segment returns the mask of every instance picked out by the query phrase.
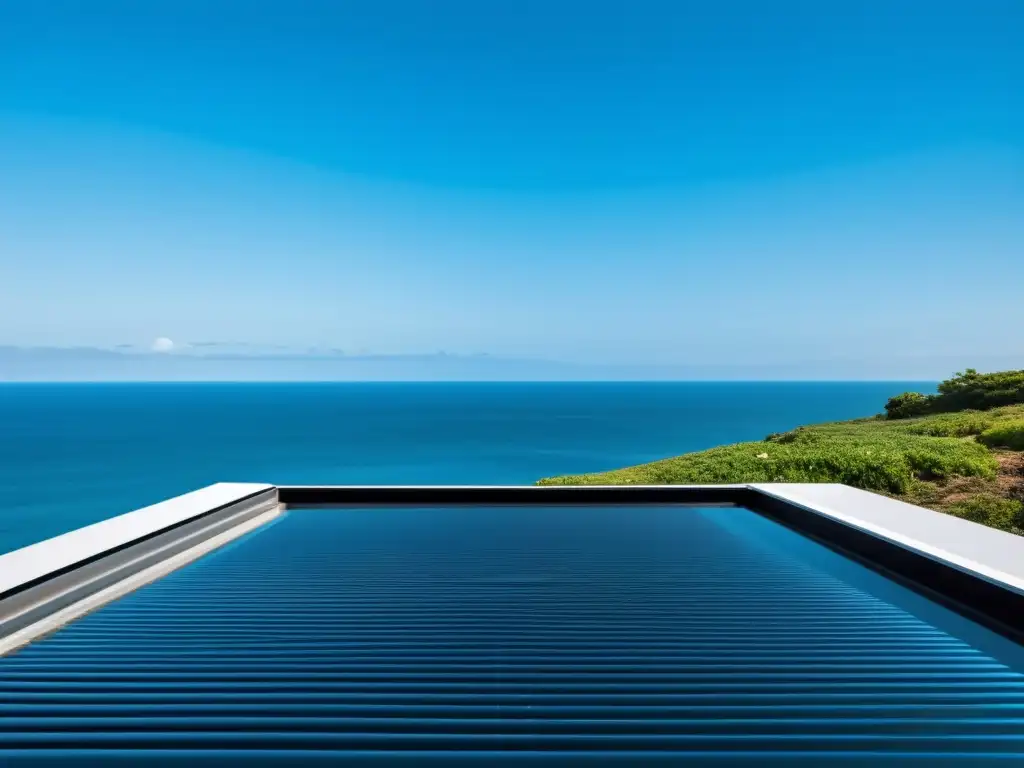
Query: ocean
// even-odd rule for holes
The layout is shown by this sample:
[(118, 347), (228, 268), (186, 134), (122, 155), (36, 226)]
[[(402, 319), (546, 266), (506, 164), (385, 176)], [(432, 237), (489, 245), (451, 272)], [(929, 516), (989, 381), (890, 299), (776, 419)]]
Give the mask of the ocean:
[(544, 476), (612, 469), (735, 441), (755, 439), (805, 423), (867, 416), (880, 412), (887, 398), (908, 389), (932, 392), (935, 383), (880, 382), (826, 383), (378, 383), (0, 384), (0, 553), (221, 480), (290, 484), (529, 484)]

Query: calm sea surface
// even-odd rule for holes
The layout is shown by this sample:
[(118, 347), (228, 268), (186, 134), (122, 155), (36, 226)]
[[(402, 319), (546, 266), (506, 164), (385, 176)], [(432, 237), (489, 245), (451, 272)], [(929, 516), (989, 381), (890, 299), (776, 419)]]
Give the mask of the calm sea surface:
[(754, 439), (804, 423), (866, 416), (879, 412), (888, 396), (910, 389), (933, 390), (934, 384), (908, 383), (589, 383), (141, 384), (0, 384), (0, 551), (6, 551), (218, 481), (343, 484), (528, 484), (544, 476), (611, 469), (735, 441)]

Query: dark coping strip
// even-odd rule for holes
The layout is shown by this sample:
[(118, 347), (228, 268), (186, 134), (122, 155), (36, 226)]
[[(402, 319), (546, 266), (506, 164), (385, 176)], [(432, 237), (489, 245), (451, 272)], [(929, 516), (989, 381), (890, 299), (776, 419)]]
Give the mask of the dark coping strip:
[(625, 486), (605, 487), (528, 486), (514, 487), (456, 487), (434, 486), (400, 487), (339, 487), (281, 486), (278, 499), (287, 506), (476, 505), (599, 505), (644, 504), (733, 505), (746, 507), (800, 533), (910, 589), (1024, 646), (1024, 595), (948, 564), (799, 506), (749, 488), (676, 486), (638, 487)]
[(439, 486), (391, 487), (384, 486), (374, 487), (340, 486), (334, 487), (282, 486), (278, 488), (280, 502), (291, 507), (313, 506), (446, 505), (616, 505), (636, 503), (648, 504), (653, 503), (706, 505), (742, 504), (747, 490), (743, 488), (675, 486), (649, 487), (616, 487), (517, 486), (503, 487), (473, 486), (461, 487)]

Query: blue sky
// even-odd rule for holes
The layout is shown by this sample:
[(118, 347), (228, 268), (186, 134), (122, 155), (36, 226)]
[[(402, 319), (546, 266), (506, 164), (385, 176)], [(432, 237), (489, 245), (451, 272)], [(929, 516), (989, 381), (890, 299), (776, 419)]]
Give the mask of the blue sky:
[(787, 365), (807, 376), (843, 369), (845, 377), (937, 377), (979, 360), (1024, 367), (1024, 280), (1024, 5), (1019, 0), (810, 2), (435, 2), (220, 1), (79, 2), (8, 0), (0, 11), (0, 345), (147, 348), (160, 336), (186, 352), (197, 344), (386, 354), (457, 353), (609, 366), (743, 367), (752, 376)]

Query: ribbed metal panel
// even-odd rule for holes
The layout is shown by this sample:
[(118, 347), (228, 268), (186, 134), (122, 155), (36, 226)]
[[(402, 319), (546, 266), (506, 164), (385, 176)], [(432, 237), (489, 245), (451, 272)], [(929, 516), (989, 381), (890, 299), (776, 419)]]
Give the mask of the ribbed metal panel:
[(597, 755), (635, 765), (654, 758), (677, 762), (683, 757), (751, 764), (842, 761), (973, 765), (986, 758), (1024, 756), (1024, 677), (991, 650), (1002, 641), (935, 606), (922, 611), (917, 597), (746, 509), (622, 508), (300, 510), (0, 661), (0, 758), (27, 754), (113, 758), (113, 749), (134, 760), (194, 749), (192, 756), (252, 758), (251, 749), (276, 758), (467, 760), (591, 761)]

